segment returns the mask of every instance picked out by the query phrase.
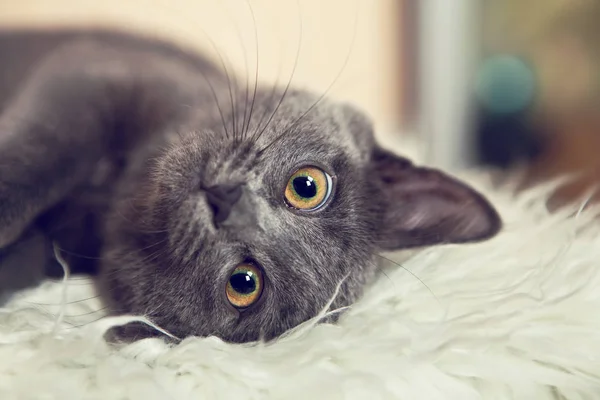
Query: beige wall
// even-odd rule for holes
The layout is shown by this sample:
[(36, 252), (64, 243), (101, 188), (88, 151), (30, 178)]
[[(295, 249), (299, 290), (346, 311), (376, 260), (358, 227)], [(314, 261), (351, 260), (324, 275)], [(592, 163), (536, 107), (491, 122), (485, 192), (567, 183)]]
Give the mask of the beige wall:
[[(390, 129), (399, 125), (400, 92), (398, 8), (398, 0), (250, 0), (256, 22), (258, 38), (259, 80), (287, 82), (293, 68), (299, 41), (300, 19), (302, 23), (302, 36), (297, 68), (293, 78), (294, 85), (321, 91), (327, 90), (343, 67), (343, 72), (331, 90), (333, 96), (351, 101), (366, 109), (375, 120), (380, 130)], [(129, 28), (169, 36), (215, 54), (208, 36), (241, 75), (245, 76), (245, 53), (247, 58), (249, 75), (253, 77), (255, 72), (256, 54), (254, 23), (247, 0), (239, 0), (0, 0), (0, 22), (3, 26), (28, 25), (44, 26), (67, 25), (109, 25)], [(344, 63), (350, 51), (350, 56), (344, 69)]]

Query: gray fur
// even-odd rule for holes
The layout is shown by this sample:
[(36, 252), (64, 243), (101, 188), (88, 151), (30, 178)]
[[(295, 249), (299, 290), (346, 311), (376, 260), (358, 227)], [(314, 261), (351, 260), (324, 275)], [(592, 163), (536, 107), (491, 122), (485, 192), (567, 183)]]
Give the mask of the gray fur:
[[(161, 42), (106, 32), (54, 33), (10, 32), (0, 35), (0, 53), (9, 48), (12, 60), (22, 58), (33, 70), (3, 92), (0, 125), (0, 246), (8, 255), (30, 229), (41, 230), (64, 249), (72, 268), (84, 268), (99, 262), (98, 288), (112, 313), (144, 314), (178, 337), (215, 335), (234, 342), (273, 338), (317, 314), (343, 282), (332, 308), (353, 303), (376, 272), (374, 256), (383, 249), (487, 239), (498, 231), (501, 222), (492, 207), (474, 191), (436, 171), (425, 170), (377, 147), (368, 118), (350, 105), (335, 103), (309, 92), (266, 87), (246, 92), (244, 82), (233, 83), (203, 58)], [(316, 164), (332, 174), (335, 185), (332, 198), (326, 206), (312, 213), (292, 211), (283, 200), (284, 185), (297, 167)], [(239, 312), (226, 301), (224, 289), (233, 267), (247, 260), (259, 264), (265, 277), (265, 289), (258, 303)], [(242, 193), (224, 224), (215, 226), (205, 189), (218, 185), (240, 185)], [(121, 336), (144, 336), (152, 333), (136, 325), (117, 332)], [(27, 51), (41, 41), (50, 41), (40, 56), (35, 58)], [(5, 75), (13, 76), (24, 67), (14, 60)]]

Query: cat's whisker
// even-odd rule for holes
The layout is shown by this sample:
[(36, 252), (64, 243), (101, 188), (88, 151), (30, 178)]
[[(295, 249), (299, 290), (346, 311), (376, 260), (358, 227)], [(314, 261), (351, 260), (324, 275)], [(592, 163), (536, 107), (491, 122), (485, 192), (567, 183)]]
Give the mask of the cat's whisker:
[(440, 307), (442, 307), (441, 301), (439, 299), (427, 284), (413, 272), (401, 264), (397, 262), (379, 254), (375, 254), (376, 256), (381, 258), (391, 263), (407, 272), (422, 284), (434, 298)]
[[(280, 87), (279, 83), (282, 75), (283, 63), (282, 57), (279, 57), (277, 72), (275, 83), (271, 85), (271, 90), (269, 94), (268, 100), (265, 104), (273, 104), (273, 101), (278, 88)], [(254, 134), (250, 135), (251, 143), (255, 144), (257, 140), (253, 137), (262, 125), (265, 119), (272, 109), (271, 110), (268, 106), (264, 106), (264, 109), (259, 120), (255, 123), (256, 127)], [(278, 54), (283, 54), (283, 39), (282, 35), (277, 35), (279, 38), (279, 49)], [(251, 121), (249, 117), (247, 130), (248, 132), (250, 128), (250, 123)], [(298, 48), (300, 48), (301, 42), (301, 38), (298, 44)], [(258, 73), (255, 82), (256, 84), (258, 81)], [(296, 58), (300, 57), (297, 53)], [(254, 91), (255, 95), (256, 95), (256, 90)], [(257, 54), (257, 60), (258, 58), (258, 52)]]
[(98, 313), (98, 312), (102, 312), (108, 309), (108, 306), (105, 306), (98, 309), (83, 313), (75, 314), (65, 314), (64, 317), (70, 318), (74, 318), (87, 316)]
[[(248, 56), (241, 33), (238, 25), (231, 16), (229, 12), (227, 12), (231, 22), (233, 23), (237, 38), (241, 49), (243, 53), (244, 60), (245, 82), (245, 87), (244, 96), (245, 100), (244, 103), (243, 114), (241, 124), (241, 134), (243, 139), (244, 133), (244, 127), (246, 123), (246, 119), (248, 110), (247, 106), (249, 99), (250, 92), (249, 83), (250, 76), (249, 75), (249, 69)], [(237, 91), (236, 93), (236, 101), (237, 99)]]
[(94, 320), (90, 321), (80, 324), (75, 324), (71, 322), (67, 321), (63, 321), (71, 325), (68, 327), (62, 329), (68, 330), (77, 329), (85, 327), (89, 325), (107, 318), (109, 316), (105, 315)]
[(52, 303), (32, 302), (27, 302), (27, 304), (29, 304), (41, 306), (60, 306), (63, 304), (69, 305), (78, 303), (92, 300), (96, 299), (100, 297), (100, 295), (95, 295), (97, 296), (92, 296), (87, 298), (70, 301), (63, 303)]
[(89, 281), (82, 279), (81, 278), (81, 282), (78, 282), (76, 279), (74, 282), (73, 278), (70, 278), (69, 281), (69, 285), (74, 286), (94, 286), (94, 285), (93, 281), (89, 280)]
[[(259, 67), (259, 42), (257, 25), (254, 10), (249, 0), (246, 0), (246, 3), (249, 9), (253, 23), (255, 44), (255, 70), (254, 85), (252, 97), (248, 114), (248, 120), (242, 128), (244, 141), (245, 140), (250, 124), (254, 109), (256, 97), (258, 89)], [(245, 108), (246, 108), (248, 99), (246, 97), (246, 101)], [(247, 77), (248, 80), (248, 74)]]
[[(233, 72), (229, 58), (219, 50), (217, 45), (210, 35), (206, 31), (202, 30), (209, 41), (211, 46), (216, 53), (221, 67), (226, 79), (229, 97), (231, 122), (231, 131), (234, 142), (239, 141), (238, 135), (239, 133), (236, 118), (237, 118), (236, 111), (236, 101), (238, 97), (238, 93), (237, 81)], [(226, 14), (230, 16), (229, 11), (225, 9)]]
[(138, 223), (128, 218), (123, 212), (122, 208), (128, 208), (138, 215), (143, 215), (145, 210), (137, 208), (135, 204), (135, 198), (128, 197), (116, 203), (118, 206), (114, 208), (116, 215), (114, 214), (112, 215), (121, 218), (133, 226), (137, 226), (137, 233), (144, 234), (158, 234), (168, 232), (168, 229), (150, 230), (144, 230), (140, 229)]
[(381, 274), (394, 286), (396, 285), (395, 283), (384, 270), (384, 269), (379, 266), (378, 263), (371, 260), (371, 261), (367, 262), (372, 266)]
[[(277, 76), (275, 82), (272, 86), (268, 99), (268, 104), (272, 104), (276, 93), (279, 86), (279, 82), (281, 75), (282, 67), (282, 63), (281, 58), (279, 62)], [(262, 125), (265, 119), (269, 113), (270, 109), (268, 106), (264, 106), (264, 109), (262, 113), (260, 118), (256, 124), (257, 129), (255, 129), (254, 135), (250, 135), (251, 143), (254, 144), (256, 143), (256, 138), (254, 137), (258, 128)], [(249, 131), (249, 124), (248, 129)], [(250, 119), (249, 122), (250, 124)]]
[(144, 264), (148, 263), (153, 262), (157, 259), (167, 254), (167, 250), (163, 249), (162, 250), (158, 250), (143, 258), (139, 261), (140, 264)]
[(268, 149), (273, 145), (284, 137), (308, 114), (324, 99), (342, 75), (346, 68), (350, 60), (357, 34), (358, 14), (358, 7), (357, 5), (355, 16), (353, 33), (348, 51), (342, 66), (337, 74), (331, 83), (312, 105), (286, 128), (285, 128), (283, 132), (256, 153), (260, 156)]
[[(165, 255), (168, 249), (163, 248), (152, 252), (149, 254), (136, 261), (136, 265), (142, 265), (153, 261), (160, 257)], [(142, 249), (138, 249), (124, 254), (120, 254), (119, 256), (126, 259), (134, 255), (136, 256), (140, 256), (142, 251), (146, 250), (161, 243), (165, 241), (164, 239), (162, 242), (156, 243), (154, 245), (148, 246)], [(116, 272), (116, 270), (110, 272)]]
[(219, 101), (218, 96), (215, 89), (210, 81), (203, 72), (202, 75), (204, 78), (209, 87), (220, 117), (222, 124), (224, 130), (227, 138), (231, 137), (230, 136), (227, 126), (223, 110), (222, 111), (221, 105)]
[(70, 283), (73, 282), (87, 281), (90, 279), (84, 276), (72, 276), (69, 280)]
[[(163, 301), (157, 304), (153, 307), (152, 308), (146, 307), (145, 311), (142, 314), (147, 318), (148, 318), (150, 321), (157, 311), (158, 310), (162, 308), (165, 303), (164, 299)], [(155, 286), (156, 284), (156, 278), (154, 284)]]
[[(221, 120), (221, 122), (227, 138), (231, 137), (226, 123), (225, 114), (221, 106), (217, 92), (211, 82), (206, 75), (204, 71), (200, 70), (198, 72), (200, 73), (204, 80), (208, 85), (213, 99)], [(182, 19), (192, 23), (204, 36), (210, 43), (212, 48), (214, 49), (218, 56), (221, 60), (221, 64), (223, 64), (221, 54), (218, 49), (211, 37), (203, 28), (199, 26), (185, 13), (181, 13), (178, 17)], [(168, 9), (172, 11), (174, 7), (163, 4), (155, 3), (154, 6), (162, 7), (164, 9)], [(230, 78), (227, 74), (227, 81), (230, 92), (231, 90), (231, 83)]]
[(260, 138), (266, 130), (275, 116), (277, 112), (282, 104), (290, 88), (299, 62), (300, 54), (302, 46), (303, 32), (303, 27), (302, 12), (299, 0), (296, 0), (297, 7), (299, 18), (299, 36), (297, 49), (296, 53), (295, 60), (292, 71), (281, 97), (266, 123), (262, 129), (258, 125), (253, 135), (253, 141), (254, 145)]
[[(75, 257), (83, 259), (86, 259), (98, 261), (106, 260), (106, 257), (96, 257), (83, 255), (78, 253), (69, 251), (59, 247), (56, 245), (58, 250), (62, 253)], [(147, 250), (153, 247), (163, 243), (168, 239), (163, 239), (159, 241), (143, 248), (137, 249), (134, 251), (127, 253), (121, 256), (128, 257), (134, 254), (137, 254), (142, 251)]]
[[(237, 97), (238, 92), (237, 89), (237, 83), (231, 70), (227, 67), (229, 59), (221, 52), (212, 37), (206, 30), (199, 26), (194, 22), (195, 27), (201, 31), (205, 38), (209, 41), (210, 45), (215, 52), (219, 60), (219, 63), (225, 76), (226, 81), (229, 94), (229, 100), (231, 111), (231, 117), (232, 121), (231, 128), (231, 137), (233, 137), (234, 141), (237, 140), (237, 129), (234, 97)], [(218, 108), (225, 133), (227, 138), (230, 138), (229, 130), (226, 123), (226, 120), (216, 93), (209, 79), (204, 76), (206, 81), (209, 85), (213, 94), (217, 108)], [(186, 19), (191, 22), (193, 21), (188, 15), (181, 15)], [(236, 87), (232, 91), (232, 84)], [(229, 16), (229, 11), (225, 10)], [(235, 90), (236, 95), (232, 94)]]
[[(74, 252), (67, 250), (61, 247), (58, 247), (61, 252), (62, 253), (67, 254), (67, 255), (83, 259), (96, 260), (94, 261), (102, 260), (102, 257), (88, 256)], [(70, 279), (73, 280), (73, 278)]]
[(136, 250), (138, 251), (142, 251), (147, 250), (158, 245), (162, 244), (168, 240), (165, 238), (161, 240), (145, 247)]
[[(234, 98), (232, 90), (232, 77), (228, 68), (225, 62), (224, 57), (217, 47), (215, 43), (211, 37), (206, 34), (206, 36), (216, 53), (226, 78), (228, 88), (230, 104), (231, 108), (232, 126), (232, 136), (235, 142), (236, 138), (236, 134), (235, 111)], [(224, 127), (227, 131), (225, 120), (223, 117), (223, 123)], [(208, 84), (212, 87), (210, 83)], [(229, 137), (228, 132), (227, 135)]]
[[(121, 207), (115, 207), (116, 215), (128, 223), (133, 225), (136, 224), (132, 221), (122, 212)], [(126, 202), (129, 203), (131, 202)], [(130, 200), (129, 198), (128, 200)]]

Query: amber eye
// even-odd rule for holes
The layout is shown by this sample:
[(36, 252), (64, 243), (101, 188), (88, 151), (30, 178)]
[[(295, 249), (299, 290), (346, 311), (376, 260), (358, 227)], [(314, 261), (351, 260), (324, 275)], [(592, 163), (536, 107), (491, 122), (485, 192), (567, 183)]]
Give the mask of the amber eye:
[(235, 268), (235, 269), (229, 278), (226, 288), (226, 292), (227, 298), (231, 305), (239, 309), (247, 308), (256, 302), (261, 297), (263, 286), (263, 282), (262, 273), (259, 268), (251, 264), (241, 264)]
[(320, 208), (325, 204), (332, 192), (332, 180), (331, 176), (319, 168), (310, 166), (311, 167), (304, 167), (296, 171), (289, 179), (285, 191), (285, 198), (288, 205), (298, 210), (313, 211)]

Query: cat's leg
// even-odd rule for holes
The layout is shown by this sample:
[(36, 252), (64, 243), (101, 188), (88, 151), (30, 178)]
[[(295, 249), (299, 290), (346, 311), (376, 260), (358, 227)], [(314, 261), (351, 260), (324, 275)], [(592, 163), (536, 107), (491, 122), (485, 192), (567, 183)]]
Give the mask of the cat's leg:
[(54, 58), (41, 67), (24, 85), (16, 98), (8, 106), (0, 117), (0, 249), (16, 240), (39, 213), (60, 201), (69, 190), (88, 176), (94, 165), (109, 147), (111, 124), (114, 120), (109, 87), (103, 80), (95, 81), (83, 77), (77, 67), (64, 65)]
[(98, 160), (105, 148), (101, 135), (104, 130), (109, 129), (105, 116), (95, 112), (92, 105), (88, 107), (76, 106), (66, 98), (68, 92), (59, 93), (59, 88), (50, 88), (51, 82), (33, 82), (0, 117), (0, 249), (18, 238), (35, 216), (48, 207), (58, 202), (70, 189), (88, 175), (94, 162)]
[(82, 41), (58, 49), (35, 71), (0, 117), (0, 249), (14, 242), (38, 215), (61, 200), (77, 185), (89, 177), (99, 160), (104, 156), (116, 151), (125, 152), (151, 131), (158, 131), (167, 124), (183, 118), (201, 87), (195, 67), (180, 60), (151, 51), (105, 44), (92, 41)]

